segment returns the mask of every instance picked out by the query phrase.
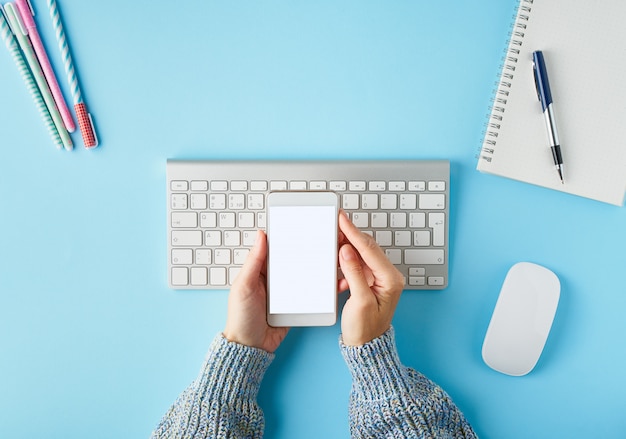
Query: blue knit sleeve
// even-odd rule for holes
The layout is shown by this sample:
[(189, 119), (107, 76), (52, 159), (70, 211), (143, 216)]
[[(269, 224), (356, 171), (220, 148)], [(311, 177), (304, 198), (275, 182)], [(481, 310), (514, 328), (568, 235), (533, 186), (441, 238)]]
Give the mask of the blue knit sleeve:
[(340, 341), (341, 351), (351, 373), (353, 381), (349, 404), (350, 430), (353, 438), (393, 438), (400, 437), (423, 438), (476, 438), (475, 434), (463, 415), (450, 398), (440, 387), (418, 372), (402, 365), (398, 356), (393, 328), (380, 337), (362, 346), (346, 346)]
[(258, 391), (264, 374), (275, 355), (262, 350), (227, 341), (220, 333), (212, 343), (198, 377), (180, 396), (161, 421), (152, 435), (152, 439), (177, 438), (202, 439), (207, 438), (262, 438), (264, 429), (264, 415), (257, 403)]

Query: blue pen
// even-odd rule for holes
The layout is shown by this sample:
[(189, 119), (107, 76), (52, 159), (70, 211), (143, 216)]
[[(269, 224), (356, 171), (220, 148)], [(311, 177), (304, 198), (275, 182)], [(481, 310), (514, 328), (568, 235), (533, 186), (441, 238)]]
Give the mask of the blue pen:
[(554, 163), (562, 183), (564, 183), (563, 176), (563, 164), (560, 145), (557, 130), (553, 106), (553, 102), (548, 77), (547, 71), (542, 51), (533, 51), (533, 71), (538, 97), (541, 104), (546, 123), (550, 147), (552, 152)]

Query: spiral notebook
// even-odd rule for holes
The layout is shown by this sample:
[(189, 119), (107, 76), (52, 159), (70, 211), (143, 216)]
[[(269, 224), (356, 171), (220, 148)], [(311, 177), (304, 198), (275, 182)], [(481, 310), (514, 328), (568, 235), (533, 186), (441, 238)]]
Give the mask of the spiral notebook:
[[(622, 0), (606, 0), (602, 2), (583, 0), (521, 0), (518, 6), (494, 99), (478, 159), (477, 170), (621, 206), (626, 192), (626, 46), (626, 3)], [(564, 183), (558, 177), (549, 147), (546, 124), (536, 92), (532, 68), (532, 53), (535, 49), (543, 51), (548, 70), (563, 159)]]

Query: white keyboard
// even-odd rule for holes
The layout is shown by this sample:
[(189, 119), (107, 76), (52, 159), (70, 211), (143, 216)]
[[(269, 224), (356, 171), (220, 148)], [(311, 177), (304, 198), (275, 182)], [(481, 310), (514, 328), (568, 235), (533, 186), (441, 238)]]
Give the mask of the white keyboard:
[(193, 161), (167, 160), (168, 267), (169, 286), (174, 289), (228, 289), (236, 277), (255, 239), (257, 229), (264, 229), (266, 224), (265, 197), (271, 191), (294, 190), (332, 190), (340, 195), (340, 204), (357, 227), (374, 237), (389, 259), (404, 274), (406, 281), (405, 289), (442, 289), (447, 286), (449, 245), (448, 238), (450, 173), (448, 161), (405, 160), (401, 161)]

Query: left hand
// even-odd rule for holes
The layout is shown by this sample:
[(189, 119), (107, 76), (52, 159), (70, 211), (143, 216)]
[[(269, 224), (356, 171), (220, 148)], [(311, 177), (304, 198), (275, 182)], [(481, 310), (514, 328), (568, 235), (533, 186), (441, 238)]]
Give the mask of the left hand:
[(266, 313), (267, 301), (266, 277), (267, 241), (265, 233), (259, 229), (257, 233), (256, 241), (234, 282), (229, 294), (227, 320), (223, 335), (227, 340), (248, 346), (259, 348), (271, 353), (275, 351), (285, 337), (289, 328), (282, 327), (278, 328), (270, 327), (267, 323)]

